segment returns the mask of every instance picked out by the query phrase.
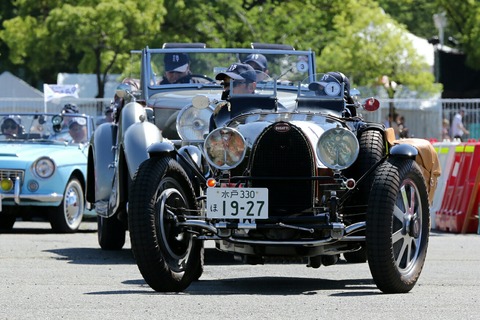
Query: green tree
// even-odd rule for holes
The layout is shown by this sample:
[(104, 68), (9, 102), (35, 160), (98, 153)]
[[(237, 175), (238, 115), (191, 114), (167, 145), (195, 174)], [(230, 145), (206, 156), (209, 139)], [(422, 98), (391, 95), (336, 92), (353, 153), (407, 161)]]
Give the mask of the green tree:
[(476, 0), (453, 1), (437, 0), (441, 8), (446, 14), (448, 24), (445, 31), (447, 36), (452, 36), (459, 41), (459, 47), (466, 55), (466, 61), (469, 67), (476, 70), (480, 70), (480, 1)]
[[(434, 77), (427, 62), (416, 50), (407, 35), (407, 30), (382, 11), (375, 3), (364, 0), (344, 2), (345, 10), (336, 16), (333, 22), (334, 36), (320, 53), (317, 64), (319, 69), (340, 70), (347, 74), (357, 86), (373, 86), (381, 84), (380, 79), (388, 77), (389, 81), (408, 87), (410, 91), (422, 92), (428, 94), (439, 91), (439, 87), (434, 85)], [(347, 14), (354, 11), (355, 15)]]
[(439, 12), (439, 4), (434, 1), (428, 0), (404, 0), (400, 1), (396, 0), (376, 0), (376, 1), (382, 9), (399, 23), (404, 25), (409, 31), (418, 36), (427, 39), (431, 38), (433, 36), (437, 35), (433, 20), (433, 15)]
[(97, 77), (98, 92), (97, 97), (103, 97), (106, 77), (109, 73), (121, 72), (130, 55), (129, 50), (141, 48), (148, 45), (149, 40), (159, 33), (165, 11), (162, 1), (134, 0), (125, 0), (120, 4), (117, 0), (83, 1), (52, 1), (18, 0), (16, 4), (20, 14), (12, 19), (4, 21), (4, 28), (0, 36), (10, 48), (10, 59), (13, 63), (26, 65), (36, 74), (40, 76), (44, 72), (55, 66), (58, 62), (65, 67), (70, 63), (76, 64), (62, 71), (77, 71), (83, 73), (94, 73)]

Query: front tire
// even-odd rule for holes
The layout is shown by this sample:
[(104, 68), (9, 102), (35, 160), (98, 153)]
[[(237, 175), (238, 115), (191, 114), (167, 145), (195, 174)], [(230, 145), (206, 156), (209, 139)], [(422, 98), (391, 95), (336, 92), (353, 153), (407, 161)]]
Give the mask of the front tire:
[(129, 226), (132, 250), (139, 269), (146, 282), (156, 291), (165, 292), (177, 292), (182, 291), (201, 275), (203, 266), (203, 243), (196, 240), (192, 230), (178, 226), (177, 222), (183, 219), (180, 215), (187, 214), (191, 215), (196, 214), (196, 203), (193, 188), (185, 172), (179, 164), (172, 158), (152, 158), (145, 161), (139, 166), (129, 192)]
[(0, 231), (4, 232), (12, 230), (13, 227), (16, 221), (16, 215), (13, 209), (13, 207), (10, 207), (4, 206), (2, 212), (0, 212)]
[(376, 173), (369, 199), (366, 234), (368, 261), (373, 278), (378, 288), (385, 293), (405, 293), (410, 291), (416, 283), (420, 275), (425, 261), (429, 236), (429, 214), (428, 195), (424, 179), (418, 166), (412, 159), (400, 159), (392, 158), (381, 165)]
[(85, 208), (85, 203), (84, 192), (81, 184), (77, 178), (73, 177), (67, 183), (61, 204), (59, 206), (52, 209), (49, 214), (49, 221), (54, 232), (63, 233), (72, 233), (77, 231), (82, 221)]

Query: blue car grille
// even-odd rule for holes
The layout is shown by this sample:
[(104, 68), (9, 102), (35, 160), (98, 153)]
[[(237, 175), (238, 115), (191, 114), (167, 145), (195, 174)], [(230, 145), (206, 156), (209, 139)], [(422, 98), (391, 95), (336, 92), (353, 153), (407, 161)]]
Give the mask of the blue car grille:
[(290, 124), (286, 125), (291, 128), (286, 132), (274, 129), (279, 127), (277, 123), (265, 129), (260, 135), (254, 145), (252, 152), (251, 168), (252, 184), (253, 187), (269, 188), (269, 204), (271, 216), (280, 216), (291, 213), (298, 213), (312, 207), (313, 203), (314, 182), (310, 179), (315, 173), (314, 165), (315, 163), (313, 151), (307, 138), (298, 128)]
[[(20, 179), (20, 183), (22, 184), (24, 180), (24, 170), (4, 169), (0, 169), (0, 180), (7, 179), (9, 178), (10, 179), (13, 181), (15, 181), (18, 176)], [(13, 192), (13, 191), (14, 190), (10, 191)]]

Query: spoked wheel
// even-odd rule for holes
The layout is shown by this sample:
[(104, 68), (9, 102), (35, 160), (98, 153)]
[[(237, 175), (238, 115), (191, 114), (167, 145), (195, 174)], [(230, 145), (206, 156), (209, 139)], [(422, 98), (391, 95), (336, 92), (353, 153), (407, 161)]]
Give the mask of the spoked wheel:
[(413, 160), (405, 159), (391, 159), (381, 165), (376, 174), (369, 199), (366, 234), (368, 261), (373, 278), (378, 288), (385, 293), (402, 293), (409, 292), (415, 285), (419, 277), (425, 261), (429, 236), (429, 213), (428, 196), (425, 183), (420, 168)]
[(171, 158), (151, 158), (142, 163), (138, 169), (129, 192), (129, 226), (132, 250), (136, 259), (137, 265), (145, 280), (154, 290), (164, 292), (168, 291), (175, 292), (182, 291), (193, 281), (199, 278), (203, 269), (203, 243), (196, 240), (193, 231), (177, 225), (183, 219), (182, 214), (196, 215), (196, 203), (192, 186), (181, 166)]
[(85, 207), (84, 193), (82, 186), (77, 178), (71, 178), (67, 184), (61, 204), (57, 207), (52, 209), (49, 214), (49, 220), (54, 232), (65, 233), (71, 233), (77, 231), (82, 221)]

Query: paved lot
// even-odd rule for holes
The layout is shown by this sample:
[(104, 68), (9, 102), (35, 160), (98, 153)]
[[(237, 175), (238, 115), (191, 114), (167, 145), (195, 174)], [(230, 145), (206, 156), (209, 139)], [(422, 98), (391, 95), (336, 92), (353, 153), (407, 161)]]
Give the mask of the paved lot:
[(348, 264), (341, 262), (334, 266), (312, 269), (300, 264), (270, 264), (262, 266), (239, 265), (228, 255), (223, 255), (213, 249), (207, 249), (205, 272), (200, 281), (194, 283), (183, 293), (162, 294), (154, 292), (144, 282), (134, 262), (128, 244), (124, 250), (113, 252), (102, 251), (97, 245), (96, 223), (85, 223), (80, 233), (64, 235), (51, 233), (48, 223), (17, 222), (12, 233), (0, 234), (0, 319), (253, 319), (323, 319), (327, 318), (356, 319), (480, 319), (480, 235), (460, 235), (432, 232), (426, 264), (417, 286), (408, 294), (387, 295), (380, 293), (372, 281), (367, 264)]

